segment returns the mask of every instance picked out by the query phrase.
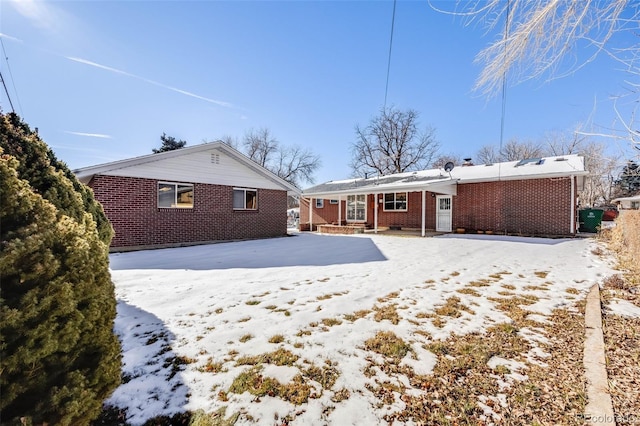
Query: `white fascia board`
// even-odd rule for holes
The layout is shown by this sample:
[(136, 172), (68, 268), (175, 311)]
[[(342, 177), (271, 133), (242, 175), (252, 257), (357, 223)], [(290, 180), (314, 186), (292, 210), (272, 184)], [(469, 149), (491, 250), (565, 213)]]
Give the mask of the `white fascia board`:
[(373, 186), (373, 185), (360, 188), (332, 191), (328, 191), (312, 193), (303, 192), (302, 196), (306, 198), (312, 198), (335, 199), (339, 196), (349, 195), (376, 194), (380, 194), (400, 192), (416, 192), (424, 190), (437, 189), (442, 189), (443, 193), (450, 195), (456, 195), (455, 190), (457, 179), (453, 179), (447, 178), (446, 180), (442, 180), (418, 183), (414, 182), (408, 183), (396, 183), (385, 185)]
[(576, 176), (585, 176), (590, 173), (586, 171), (574, 171), (570, 172), (559, 172), (538, 174), (497, 176), (478, 178), (468, 178), (470, 179), (460, 178), (459, 183), (461, 184), (474, 183), (493, 182), (500, 181), (525, 180), (555, 178), (562, 178), (560, 177), (568, 178)]

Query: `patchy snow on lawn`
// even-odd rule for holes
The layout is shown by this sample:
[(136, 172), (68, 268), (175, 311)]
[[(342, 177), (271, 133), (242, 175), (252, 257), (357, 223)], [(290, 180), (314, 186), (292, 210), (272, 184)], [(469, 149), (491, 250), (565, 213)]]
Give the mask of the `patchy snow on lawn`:
[[(408, 388), (408, 379), (383, 372), (388, 353), (373, 348), (372, 338), (390, 333), (408, 345), (400, 365), (420, 375), (430, 374), (437, 360), (424, 345), (457, 334), (480, 332), (497, 323), (511, 321), (494, 303), (508, 293), (537, 298), (525, 308), (542, 321), (556, 308), (572, 306), (587, 293), (590, 286), (612, 273), (610, 263), (592, 253), (595, 241), (584, 239), (551, 239), (451, 234), (433, 238), (412, 238), (377, 235), (336, 236), (304, 233), (282, 238), (113, 254), (109, 258), (119, 306), (115, 327), (123, 345), (123, 382), (106, 403), (128, 409), (128, 421), (136, 426), (155, 416), (200, 409), (211, 413), (225, 406), (227, 415), (241, 413), (237, 424), (272, 424), (281, 418), (297, 425), (332, 424), (384, 424), (383, 416), (404, 407), (398, 394), (392, 404), (382, 403), (370, 388), (387, 380)], [(433, 315), (452, 307), (457, 314)]]
[(627, 300), (614, 298), (609, 301), (605, 308), (614, 314), (624, 316), (631, 318), (640, 318), (640, 308)]

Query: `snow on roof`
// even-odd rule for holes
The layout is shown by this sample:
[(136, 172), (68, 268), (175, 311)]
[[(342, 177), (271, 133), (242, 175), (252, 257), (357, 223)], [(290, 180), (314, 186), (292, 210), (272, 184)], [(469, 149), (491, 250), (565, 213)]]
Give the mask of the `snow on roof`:
[(576, 155), (564, 155), (498, 163), (456, 167), (448, 173), (442, 169), (434, 169), (411, 172), (407, 172), (384, 176), (367, 178), (361, 178), (331, 181), (303, 190), (303, 195), (312, 195), (325, 193), (349, 193), (378, 191), (403, 189), (410, 190), (424, 189), (438, 185), (458, 183), (458, 184), (504, 180), (536, 179), (554, 177), (579, 176), (586, 175), (583, 157)]
[(640, 201), (640, 194), (637, 195), (628, 197), (622, 197), (613, 199), (612, 202), (627, 201)]

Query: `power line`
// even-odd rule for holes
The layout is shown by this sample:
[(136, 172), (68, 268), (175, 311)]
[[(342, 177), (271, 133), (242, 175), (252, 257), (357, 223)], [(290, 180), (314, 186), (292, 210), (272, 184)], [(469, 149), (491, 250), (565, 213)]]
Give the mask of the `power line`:
[(388, 63), (386, 79), (385, 93), (384, 102), (384, 108), (386, 108), (389, 79), (390, 71), (391, 59), (393, 39), (395, 19), (396, 4), (397, 0), (394, 0), (393, 7), (392, 20), (390, 40), (388, 58)]
[(502, 79), (502, 102), (501, 119), (500, 142), (500, 150), (502, 150), (505, 122), (506, 111), (507, 89), (507, 73), (506, 66), (507, 56), (507, 52), (506, 52), (508, 44), (507, 40), (509, 36), (510, 10), (510, 0), (507, 0), (507, 9), (504, 34), (505, 61), (504, 68)]
[(15, 110), (5, 83), (5, 81), (2, 75), (1, 70), (0, 72), (0, 80), (1, 80), (6, 93), (8, 99), (13, 113), (15, 113)]
[[(0, 45), (2, 48), (3, 54), (12, 83), (18, 106), (20, 110), (20, 114), (23, 115), (22, 109), (17, 90), (15, 84), (15, 80), (13, 77), (11, 69), (2, 38), (0, 36)], [(5, 84), (3, 78), (3, 84), (5, 87), (5, 91), (7, 92), (7, 96), (12, 107), (13, 112), (15, 113), (11, 100)]]
[[(500, 141), (500, 148), (499, 153), (502, 151), (503, 147), (504, 130), (505, 124), (506, 112), (507, 90), (507, 70), (506, 66), (508, 42), (507, 41), (509, 36), (510, 14), (510, 5), (511, 1), (507, 0), (507, 10), (505, 22), (504, 37), (505, 61), (502, 79), (502, 95), (501, 116)], [(498, 178), (501, 179), (501, 162), (499, 162), (498, 169)]]

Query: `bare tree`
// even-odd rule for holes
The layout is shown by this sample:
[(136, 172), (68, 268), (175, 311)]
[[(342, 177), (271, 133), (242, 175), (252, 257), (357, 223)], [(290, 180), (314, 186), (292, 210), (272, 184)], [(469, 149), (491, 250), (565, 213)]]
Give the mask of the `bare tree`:
[(620, 162), (618, 158), (605, 154), (605, 146), (601, 144), (589, 142), (583, 144), (577, 153), (584, 156), (585, 162), (585, 168), (589, 173), (585, 178), (584, 188), (578, 194), (581, 205), (586, 206), (597, 206), (606, 204), (611, 200), (615, 186), (616, 177), (620, 168), (619, 166)]
[(514, 161), (526, 159), (542, 157), (545, 153), (541, 144), (530, 141), (522, 142), (517, 139), (511, 139), (499, 149), (500, 161)]
[(479, 163), (484, 164), (490, 164), (501, 161), (499, 150), (499, 148), (494, 145), (486, 145), (481, 147), (476, 154), (476, 159)]
[[(465, 17), (467, 22), (482, 21), (489, 31), (502, 30), (506, 36), (495, 41), (479, 53), (476, 60), (485, 65), (476, 83), (476, 88), (487, 94), (497, 94), (502, 86), (503, 76), (511, 70), (518, 80), (540, 77), (546, 73), (555, 75), (559, 72), (570, 73), (591, 61), (599, 54), (604, 52), (625, 62), (629, 61), (629, 50), (638, 53), (637, 40), (630, 39), (632, 44), (611, 48), (609, 44), (616, 33), (639, 29), (640, 9), (630, 0), (611, 0), (607, 1), (593, 0), (474, 0), (454, 3), (456, 9), (447, 11), (431, 6), (436, 10)], [(568, 55), (574, 55), (578, 48), (588, 56), (581, 58), (572, 58), (569, 63), (563, 62)], [(506, 31), (501, 27), (506, 24)]]
[(439, 155), (432, 163), (432, 167), (443, 168), (449, 162), (453, 163), (456, 167), (463, 163), (463, 159), (459, 155), (451, 153), (447, 154)]
[(548, 155), (558, 156), (562, 155), (577, 154), (581, 153), (588, 138), (579, 132), (580, 127), (575, 131), (570, 133), (566, 132), (557, 132), (559, 131), (547, 132), (544, 136), (544, 142), (546, 146), (546, 150)]
[(251, 160), (264, 167), (286, 181), (298, 187), (304, 183), (311, 183), (315, 181), (313, 175), (321, 164), (320, 158), (309, 149), (305, 149), (296, 145), (290, 146), (281, 144), (266, 127), (258, 130), (252, 129), (246, 133), (241, 144), (234, 136), (225, 136), (219, 139), (234, 148), (244, 152)]
[(418, 129), (418, 113), (411, 109), (404, 111), (391, 107), (392, 108), (383, 108), (378, 116), (372, 118), (368, 126), (363, 128), (356, 124), (357, 141), (352, 144), (352, 160), (350, 165), (355, 176), (361, 176), (371, 172), (385, 175), (407, 171), (424, 169), (430, 166), (438, 151), (439, 145), (435, 138), (435, 130), (427, 126), (423, 132)]
[(258, 130), (253, 129), (246, 133), (244, 139), (243, 144), (246, 155), (255, 162), (266, 168), (268, 162), (274, 154), (276, 154), (279, 148), (279, 142), (272, 136), (267, 128), (262, 128)]
[(308, 182), (313, 183), (314, 179), (313, 174), (320, 165), (320, 160), (318, 156), (313, 154), (311, 150), (302, 148), (296, 145), (287, 147), (280, 147), (278, 150), (274, 160), (271, 164), (273, 168), (272, 171), (281, 178), (297, 186), (302, 182)]
[[(620, 68), (637, 81), (620, 80), (626, 91), (614, 101), (614, 108), (617, 118), (614, 128), (599, 132), (587, 132), (583, 134), (628, 140), (640, 153), (640, 132), (635, 121), (640, 87), (637, 79), (640, 74), (638, 63), (640, 56), (640, 8), (634, 0), (458, 0), (448, 11), (431, 5), (434, 10), (463, 17), (468, 24), (479, 23), (487, 28), (487, 32), (500, 32), (504, 35), (494, 41), (477, 55), (475, 60), (483, 66), (474, 88), (488, 96), (499, 94), (508, 74), (510, 82), (516, 83), (535, 78), (559, 78), (570, 75), (602, 54), (609, 56), (621, 64)], [(619, 108), (619, 100), (630, 97), (630, 101), (625, 105), (632, 110), (624, 114)]]
[(225, 135), (219, 140), (237, 150), (239, 150), (240, 146), (240, 142), (239, 142), (238, 138), (229, 135)]

